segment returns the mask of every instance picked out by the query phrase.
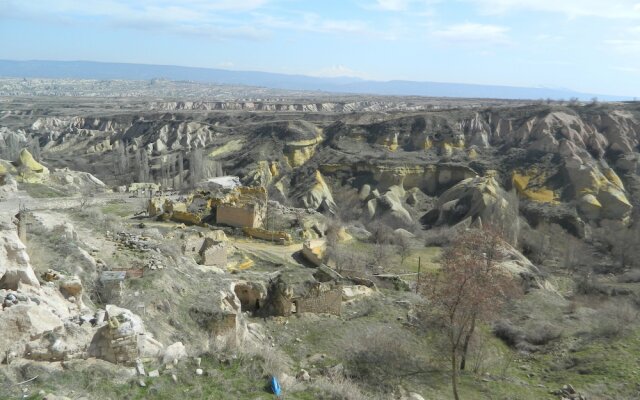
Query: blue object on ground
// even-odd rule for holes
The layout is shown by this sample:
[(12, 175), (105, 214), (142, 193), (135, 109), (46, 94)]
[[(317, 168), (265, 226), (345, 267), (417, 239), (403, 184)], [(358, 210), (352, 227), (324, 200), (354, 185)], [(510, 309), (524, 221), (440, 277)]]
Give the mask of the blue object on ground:
[(277, 379), (275, 376), (272, 376), (271, 379), (271, 387), (272, 391), (276, 396), (280, 396), (281, 394), (281, 389)]

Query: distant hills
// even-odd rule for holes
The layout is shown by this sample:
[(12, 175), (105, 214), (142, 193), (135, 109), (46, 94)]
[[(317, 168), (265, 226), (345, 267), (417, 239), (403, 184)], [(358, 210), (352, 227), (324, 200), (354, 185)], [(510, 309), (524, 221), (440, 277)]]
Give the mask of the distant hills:
[(115, 79), (136, 80), (165, 79), (177, 81), (193, 81), (207, 83), (257, 86), (277, 89), (315, 91), (342, 93), (411, 96), (470, 98), (522, 99), (564, 99), (577, 98), (581, 100), (588, 100), (594, 97), (607, 101), (624, 100), (632, 100), (624, 97), (584, 93), (561, 89), (522, 87), (417, 81), (375, 81), (349, 77), (327, 78), (253, 71), (234, 71), (230, 70), (163, 65), (114, 63), (83, 61), (52, 61), (34, 60), (26, 61), (0, 60), (0, 77), (25, 78), (43, 78), (56, 79), (61, 78), (111, 80)]

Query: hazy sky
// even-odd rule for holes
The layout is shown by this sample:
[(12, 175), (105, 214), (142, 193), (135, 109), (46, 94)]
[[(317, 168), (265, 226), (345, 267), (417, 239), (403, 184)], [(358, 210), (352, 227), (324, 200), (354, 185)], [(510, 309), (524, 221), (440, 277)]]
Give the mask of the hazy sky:
[(178, 65), (305, 74), (319, 76), (354, 76), (379, 80), (401, 79), (450, 82), (558, 87), (593, 93), (640, 96), (640, 0), (246, 0), (0, 0), (0, 59), (87, 60)]

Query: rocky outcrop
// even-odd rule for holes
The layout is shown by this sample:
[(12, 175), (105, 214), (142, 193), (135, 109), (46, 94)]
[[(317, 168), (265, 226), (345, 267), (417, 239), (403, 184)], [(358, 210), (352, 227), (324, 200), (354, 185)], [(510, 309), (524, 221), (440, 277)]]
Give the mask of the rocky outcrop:
[(98, 330), (92, 340), (91, 345), (88, 351), (93, 356), (115, 363), (119, 363), (133, 365), (138, 358), (157, 358), (162, 354), (163, 348), (162, 344), (153, 339), (152, 335), (146, 331), (141, 318), (129, 310), (112, 305), (105, 306), (105, 319), (107, 323)]
[(307, 208), (322, 211), (327, 211), (335, 214), (336, 206), (332, 194), (322, 175), (319, 171), (316, 171), (310, 186), (302, 197), (301, 200), (302, 204)]
[(413, 225), (413, 219), (409, 212), (403, 207), (403, 199), (406, 191), (399, 186), (391, 186), (388, 191), (381, 195), (376, 191), (372, 192), (369, 199), (366, 203), (366, 208), (369, 218), (382, 220), (392, 226), (403, 226), (407, 227)]
[(19, 238), (17, 233), (11, 226), (0, 226), (0, 289), (17, 290), (23, 285), (37, 287), (41, 286), (29, 262), (29, 257), (26, 251), (26, 247)]
[(30, 264), (26, 249), (12, 227), (2, 226), (0, 230), (0, 299), (2, 306), (0, 313), (0, 325), (4, 331), (0, 338), (0, 360), (23, 357), (42, 361), (57, 361), (77, 358), (98, 357), (109, 361), (130, 364), (140, 357), (159, 357), (163, 346), (147, 333), (140, 317), (125, 309), (107, 305), (105, 312), (91, 310), (82, 302), (83, 286), (78, 276), (66, 277), (52, 271), (42, 274), (47, 282), (40, 284)]
[(421, 222), (427, 227), (433, 227), (443, 225), (455, 225), (464, 221), (474, 222), (479, 219), (485, 222), (499, 223), (510, 219), (512, 224), (517, 224), (517, 213), (512, 204), (515, 200), (510, 198), (509, 194), (498, 183), (495, 173), (489, 173), (485, 176), (472, 178), (464, 180), (443, 193), (436, 202), (434, 208), (422, 217)]

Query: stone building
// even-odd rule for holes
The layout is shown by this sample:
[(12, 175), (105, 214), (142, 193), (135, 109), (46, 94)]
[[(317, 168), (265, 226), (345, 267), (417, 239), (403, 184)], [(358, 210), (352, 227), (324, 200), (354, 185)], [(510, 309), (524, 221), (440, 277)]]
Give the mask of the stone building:
[(261, 228), (266, 217), (267, 199), (266, 189), (262, 187), (240, 187), (235, 190), (229, 198), (219, 202), (216, 207), (216, 223), (236, 227), (245, 228), (243, 227), (256, 228)]
[(201, 265), (214, 266), (226, 266), (227, 262), (227, 248), (224, 242), (219, 241), (209, 238), (205, 238), (199, 252), (200, 260)]

